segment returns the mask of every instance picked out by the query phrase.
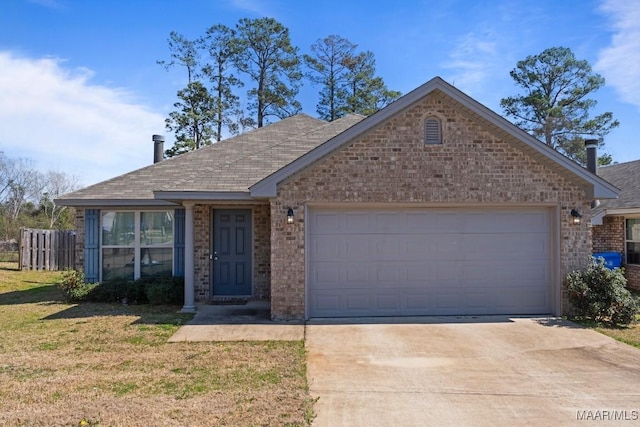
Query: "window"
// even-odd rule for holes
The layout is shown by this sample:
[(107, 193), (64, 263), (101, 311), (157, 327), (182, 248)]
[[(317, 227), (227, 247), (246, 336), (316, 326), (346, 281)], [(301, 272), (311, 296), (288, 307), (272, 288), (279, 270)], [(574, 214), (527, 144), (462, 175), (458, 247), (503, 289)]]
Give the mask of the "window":
[(626, 262), (630, 264), (640, 264), (640, 219), (626, 219)]
[(442, 144), (441, 124), (439, 119), (434, 117), (430, 117), (425, 120), (425, 144)]
[(101, 216), (101, 254), (102, 280), (124, 279), (131, 280), (146, 276), (171, 276), (173, 272), (173, 226), (174, 222), (173, 213), (169, 211), (151, 211), (147, 212), (121, 211), (102, 211)]

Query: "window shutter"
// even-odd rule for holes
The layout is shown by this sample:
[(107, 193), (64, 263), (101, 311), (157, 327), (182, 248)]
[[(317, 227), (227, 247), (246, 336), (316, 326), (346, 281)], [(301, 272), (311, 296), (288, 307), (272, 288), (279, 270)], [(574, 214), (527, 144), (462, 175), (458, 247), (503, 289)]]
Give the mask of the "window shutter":
[(425, 122), (425, 144), (442, 144), (440, 121), (436, 118), (427, 118)]
[(174, 214), (174, 266), (173, 271), (174, 276), (180, 277), (184, 277), (184, 269), (185, 261), (184, 263), (185, 245), (185, 209), (175, 209)]
[(99, 281), (99, 214), (99, 210), (95, 209), (85, 209), (85, 231), (84, 254), (84, 269), (85, 281), (88, 283), (94, 283)]

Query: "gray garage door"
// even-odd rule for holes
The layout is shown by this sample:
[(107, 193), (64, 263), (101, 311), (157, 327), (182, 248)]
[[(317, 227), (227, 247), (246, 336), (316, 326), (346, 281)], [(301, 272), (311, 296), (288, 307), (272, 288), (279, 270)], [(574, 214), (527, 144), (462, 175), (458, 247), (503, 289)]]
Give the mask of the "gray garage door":
[(309, 214), (308, 305), (310, 317), (427, 315), (482, 314), (539, 314), (551, 312), (551, 230), (549, 209), (536, 208), (507, 210), (489, 209), (436, 209), (338, 210), (312, 209)]

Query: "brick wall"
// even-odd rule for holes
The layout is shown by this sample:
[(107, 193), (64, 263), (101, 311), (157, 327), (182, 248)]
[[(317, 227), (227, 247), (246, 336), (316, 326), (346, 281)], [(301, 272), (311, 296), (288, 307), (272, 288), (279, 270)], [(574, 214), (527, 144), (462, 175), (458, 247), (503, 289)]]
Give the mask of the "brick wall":
[(194, 288), (196, 301), (208, 301), (211, 297), (210, 275), (211, 271), (209, 258), (211, 245), (211, 226), (212, 222), (211, 211), (211, 205), (194, 205)]
[(75, 255), (75, 269), (84, 272), (84, 256), (85, 234), (85, 210), (82, 208), (76, 208), (75, 222), (76, 232)]
[(632, 264), (627, 264), (624, 266), (625, 270), (625, 276), (627, 280), (627, 288), (634, 289), (640, 291), (640, 265)]
[(593, 248), (593, 252), (613, 252), (624, 253), (625, 248), (624, 239), (624, 216), (605, 216), (603, 219), (603, 224), (594, 226), (592, 228)]
[[(576, 186), (483, 128), (457, 109), (454, 103), (434, 92), (417, 105), (358, 139), (351, 145), (338, 151), (280, 184), (277, 199), (271, 200), (271, 234), (272, 238), (271, 273), (272, 318), (297, 319), (304, 317), (304, 282), (305, 278), (304, 213), (307, 203), (355, 202), (378, 203), (462, 204), (492, 204), (517, 205), (543, 203), (558, 206), (560, 210), (560, 240), (561, 276), (584, 265), (591, 251), (589, 203), (582, 200), (583, 192)], [(442, 120), (444, 145), (427, 145), (423, 143), (423, 123), (426, 116), (437, 116)], [(574, 207), (584, 214), (582, 224), (572, 225), (569, 213)], [(286, 210), (289, 206), (295, 210), (295, 223), (286, 225)], [(563, 311), (567, 310), (566, 294), (563, 290)]]
[(259, 299), (269, 299), (271, 295), (271, 225), (270, 205), (264, 205), (254, 206), (253, 210), (254, 236), (254, 298)]

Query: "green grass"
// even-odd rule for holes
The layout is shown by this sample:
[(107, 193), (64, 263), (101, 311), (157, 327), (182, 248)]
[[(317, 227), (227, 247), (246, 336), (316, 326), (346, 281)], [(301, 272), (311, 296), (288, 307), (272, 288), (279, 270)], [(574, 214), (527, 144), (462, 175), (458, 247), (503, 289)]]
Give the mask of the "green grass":
[(168, 338), (192, 316), (179, 313), (179, 307), (88, 303), (66, 304), (57, 286), (61, 273), (50, 272), (18, 271), (14, 264), (0, 263), (0, 403), (0, 425), (78, 425), (83, 418), (91, 425), (114, 425), (143, 426), (163, 424), (180, 425), (308, 425), (313, 417), (313, 401), (309, 396), (306, 378), (305, 349), (302, 341), (268, 342), (167, 343)]

